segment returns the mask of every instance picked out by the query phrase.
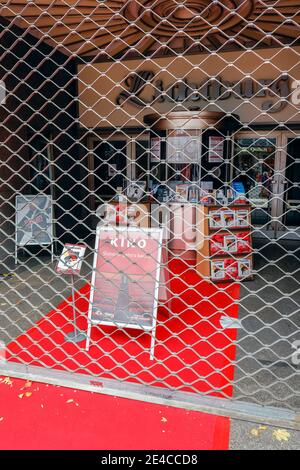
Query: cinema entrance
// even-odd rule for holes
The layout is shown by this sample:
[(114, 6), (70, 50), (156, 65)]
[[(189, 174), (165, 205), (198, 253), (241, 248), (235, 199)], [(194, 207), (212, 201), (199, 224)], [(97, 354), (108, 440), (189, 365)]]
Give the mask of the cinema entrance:
[[(293, 240), (299, 238), (300, 216), (300, 162), (297, 157), (300, 153), (300, 138), (296, 138), (292, 132), (285, 132), (261, 130), (257, 131), (236, 132), (233, 137), (234, 144), (227, 178), (221, 182), (225, 185), (237, 181), (243, 181), (247, 196), (253, 207), (252, 214), (253, 235), (255, 238), (288, 239)], [(89, 156), (89, 169), (94, 169), (94, 173), (89, 180), (89, 191), (94, 195), (90, 197), (90, 209), (95, 210), (100, 203), (115, 196), (117, 187), (124, 187), (130, 181), (143, 181), (147, 176), (150, 147), (149, 132), (142, 130), (138, 133), (127, 134), (113, 132), (113, 137), (108, 133), (88, 138)]]

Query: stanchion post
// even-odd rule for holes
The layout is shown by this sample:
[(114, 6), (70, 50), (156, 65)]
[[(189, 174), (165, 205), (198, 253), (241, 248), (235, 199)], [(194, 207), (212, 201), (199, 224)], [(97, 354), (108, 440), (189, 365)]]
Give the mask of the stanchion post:
[(82, 341), (86, 340), (86, 334), (82, 331), (77, 328), (77, 323), (76, 304), (74, 278), (74, 274), (71, 274), (71, 278), (72, 298), (72, 308), (73, 324), (74, 330), (69, 333), (68, 332), (65, 336), (65, 341), (70, 342), (78, 343)]

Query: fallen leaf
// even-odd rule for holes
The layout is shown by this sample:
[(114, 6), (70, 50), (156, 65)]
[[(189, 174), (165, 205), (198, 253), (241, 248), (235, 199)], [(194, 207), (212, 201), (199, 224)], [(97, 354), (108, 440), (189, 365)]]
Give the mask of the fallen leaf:
[(70, 399), (65, 402), (67, 403), (71, 403), (75, 401), (72, 399)]
[(41, 404), (41, 408), (44, 408), (44, 406), (45, 405)]
[(20, 389), (23, 390), (29, 388), (32, 386), (32, 382), (27, 380), (23, 387)]
[(22, 393), (17, 396), (20, 398), (27, 397), (27, 398), (31, 396), (32, 394), (32, 392), (25, 392), (27, 393)]
[(4, 418), (2, 417), (0, 417), (0, 422), (2, 422)]
[(166, 423), (167, 421), (168, 420), (164, 417), (162, 417), (161, 420), (161, 422)]
[(261, 425), (259, 426), (257, 427), (259, 428), (252, 428), (250, 432), (252, 436), (259, 437), (262, 433), (264, 431), (269, 427)]
[(5, 377), (2, 381), (2, 383), (6, 384), (7, 385), (11, 385), (12, 387), (12, 383), (13, 383), (11, 379), (9, 377)]
[(283, 429), (278, 429), (273, 431), (273, 437), (279, 441), (288, 441), (290, 437), (290, 433), (287, 430)]

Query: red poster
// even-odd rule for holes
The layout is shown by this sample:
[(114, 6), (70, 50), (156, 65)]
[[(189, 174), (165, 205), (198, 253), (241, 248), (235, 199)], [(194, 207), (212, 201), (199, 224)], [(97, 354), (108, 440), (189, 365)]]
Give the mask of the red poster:
[(151, 329), (156, 319), (161, 255), (162, 230), (154, 228), (150, 229), (145, 229), (133, 227), (100, 227), (97, 232), (96, 250), (89, 313), (92, 323), (112, 324), (117, 326), (122, 325), (135, 328)]
[(213, 255), (220, 254), (218, 255), (224, 254), (224, 234), (213, 234), (212, 236), (211, 234), (210, 245), (210, 254)]
[(228, 280), (232, 280), (238, 278), (238, 264), (236, 260), (232, 258), (230, 258), (224, 260), (225, 266), (225, 279)]
[(250, 253), (251, 251), (251, 241), (249, 232), (240, 232), (236, 234), (237, 238), (237, 253)]

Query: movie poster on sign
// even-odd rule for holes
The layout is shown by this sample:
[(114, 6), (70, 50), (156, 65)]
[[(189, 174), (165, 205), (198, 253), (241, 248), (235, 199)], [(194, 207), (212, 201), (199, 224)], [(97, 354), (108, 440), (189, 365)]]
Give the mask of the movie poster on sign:
[(251, 275), (251, 260), (247, 258), (245, 259), (238, 260), (238, 275), (240, 278), (247, 277)]
[(228, 235), (224, 236), (224, 251), (228, 253), (236, 253), (237, 251), (237, 238), (233, 235)]
[(212, 261), (211, 264), (211, 276), (213, 280), (223, 280), (225, 277), (225, 269), (224, 260), (220, 261), (220, 260), (216, 261)]
[(16, 196), (16, 246), (35, 245), (47, 245), (52, 244), (52, 203), (50, 195), (40, 194), (35, 195), (20, 195)]
[(218, 211), (210, 211), (209, 214), (209, 227), (214, 229), (215, 228), (221, 228), (223, 225), (222, 215), (221, 211), (217, 210)]
[(89, 319), (92, 324), (104, 324), (122, 327), (150, 330), (154, 328), (156, 321), (161, 255), (162, 229), (144, 229), (133, 227), (99, 227), (97, 233), (91, 294), (90, 300)]
[(250, 212), (247, 210), (237, 210), (235, 216), (235, 225), (238, 227), (249, 227), (250, 225)]
[(59, 274), (73, 274), (78, 275), (80, 272), (84, 256), (86, 248), (84, 245), (76, 244), (75, 245), (71, 244), (65, 244), (61, 255), (56, 268), (56, 272)]

